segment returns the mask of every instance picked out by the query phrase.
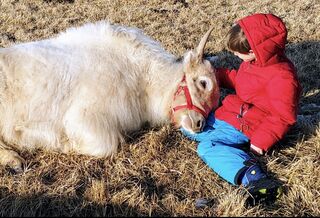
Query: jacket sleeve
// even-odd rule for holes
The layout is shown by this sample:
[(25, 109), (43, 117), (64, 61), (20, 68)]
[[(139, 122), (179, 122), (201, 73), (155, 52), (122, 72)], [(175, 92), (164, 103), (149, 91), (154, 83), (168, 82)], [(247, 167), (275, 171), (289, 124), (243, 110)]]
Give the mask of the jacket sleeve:
[(217, 68), (216, 77), (218, 81), (219, 86), (223, 88), (231, 89), (235, 89), (235, 78), (237, 71), (235, 70), (231, 70), (224, 68)]
[(301, 92), (299, 83), (295, 80), (287, 76), (283, 76), (271, 80), (268, 84), (266, 91), (267, 91), (267, 98), (270, 104), (269, 114), (258, 127), (251, 137), (251, 144), (255, 145), (255, 146), (260, 148), (264, 151), (268, 151), (276, 142), (283, 138), (292, 125), (296, 122), (298, 106), (299, 97)]

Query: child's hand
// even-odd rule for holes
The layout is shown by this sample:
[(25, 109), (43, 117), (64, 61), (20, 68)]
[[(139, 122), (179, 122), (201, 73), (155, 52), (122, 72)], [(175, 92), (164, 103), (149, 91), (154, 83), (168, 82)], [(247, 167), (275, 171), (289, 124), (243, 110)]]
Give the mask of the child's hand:
[(263, 150), (259, 148), (252, 144), (250, 146), (250, 151), (257, 155), (263, 155), (264, 154)]

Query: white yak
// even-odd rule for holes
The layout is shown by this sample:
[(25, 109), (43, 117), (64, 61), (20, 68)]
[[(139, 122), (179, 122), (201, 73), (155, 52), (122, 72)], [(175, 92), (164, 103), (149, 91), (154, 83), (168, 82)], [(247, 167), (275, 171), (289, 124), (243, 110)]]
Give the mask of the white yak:
[(212, 28), (205, 34), (196, 49), (186, 52), (182, 61), (178, 61), (176, 57), (164, 50), (160, 43), (143, 34), (140, 29), (111, 24), (105, 21), (95, 23), (91, 23), (75, 28), (71, 28), (53, 38), (38, 41), (23, 43), (0, 49), (0, 164), (9, 166), (18, 171), (22, 170), (23, 159), (12, 148), (29, 148), (40, 147), (64, 152), (73, 151), (78, 153), (100, 157), (106, 157), (116, 152), (119, 143), (123, 142), (124, 137), (127, 133), (138, 130), (146, 121), (152, 126), (173, 122), (178, 126), (194, 132), (201, 131), (206, 117), (210, 110), (216, 106), (219, 93), (214, 71), (209, 61), (203, 58), (204, 47)]

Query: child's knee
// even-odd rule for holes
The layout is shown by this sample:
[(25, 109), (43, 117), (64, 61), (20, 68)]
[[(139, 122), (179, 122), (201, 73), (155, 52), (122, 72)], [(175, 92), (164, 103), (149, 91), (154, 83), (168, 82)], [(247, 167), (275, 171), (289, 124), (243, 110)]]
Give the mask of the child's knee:
[(202, 142), (198, 144), (197, 148), (197, 152), (199, 156), (200, 156), (203, 160), (205, 156), (210, 155), (210, 154), (214, 149), (214, 147), (211, 141), (207, 140), (209, 141), (202, 141)]
[(182, 128), (180, 128), (180, 130), (183, 134), (185, 136), (191, 140), (197, 141), (197, 133), (191, 133), (186, 130)]
[(203, 157), (205, 153), (204, 150), (204, 149), (199, 146), (197, 148), (197, 152), (198, 156)]

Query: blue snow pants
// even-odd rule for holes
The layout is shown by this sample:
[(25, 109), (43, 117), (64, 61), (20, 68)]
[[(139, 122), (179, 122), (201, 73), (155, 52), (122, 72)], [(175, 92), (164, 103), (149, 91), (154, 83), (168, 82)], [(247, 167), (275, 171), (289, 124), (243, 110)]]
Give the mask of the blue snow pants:
[(192, 140), (199, 142), (197, 149), (197, 153), (206, 164), (225, 180), (234, 185), (241, 185), (241, 178), (240, 178), (250, 165), (255, 164), (255, 159), (244, 150), (249, 148), (249, 139), (242, 133), (229, 124), (214, 117), (212, 112), (207, 119), (206, 124), (203, 131), (199, 133), (191, 133), (181, 128), (182, 133)]

